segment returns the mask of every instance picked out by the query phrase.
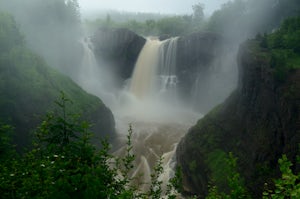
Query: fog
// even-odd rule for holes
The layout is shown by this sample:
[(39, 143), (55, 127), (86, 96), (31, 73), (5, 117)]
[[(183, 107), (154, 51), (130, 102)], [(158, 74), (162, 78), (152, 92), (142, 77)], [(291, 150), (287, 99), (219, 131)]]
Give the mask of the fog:
[[(298, 4), (298, 0), (289, 0), (285, 1), (281, 0), (237, 0), (228, 2), (224, 0), (214, 1), (202, 0), (204, 1), (191, 0), (183, 1), (179, 0), (151, 1), (136, 0), (120, 1), (113, 0), (109, 1), (79, 0), (79, 8), (76, 1), (70, 1), (56, 0), (43, 2), (39, 0), (2, 0), (0, 3), (0, 10), (13, 14), (22, 32), (28, 45), (38, 54), (45, 58), (49, 65), (56, 68), (72, 78), (89, 92), (100, 97), (109, 103), (117, 101), (118, 96), (118, 92), (122, 93), (125, 86), (125, 81), (123, 87), (115, 88), (114, 82), (115, 76), (109, 71), (104, 72), (102, 68), (110, 69), (105, 62), (98, 58), (98, 66), (97, 72), (83, 72), (88, 69), (82, 67), (83, 60), (87, 58), (84, 52), (86, 47), (82, 45), (83, 38), (91, 36), (95, 33), (91, 32), (87, 35), (80, 17), (80, 13), (92, 12), (98, 9), (112, 9), (124, 11), (184, 14), (192, 16), (192, 5), (199, 3), (204, 4), (206, 12), (210, 13), (214, 12), (211, 17), (200, 23), (198, 28), (191, 31), (208, 31), (217, 33), (223, 38), (224, 50), (225, 54), (220, 54), (217, 59), (210, 68), (210, 74), (200, 74), (196, 81), (189, 86), (193, 88), (193, 96), (199, 97), (185, 103), (193, 103), (195, 107), (201, 104), (207, 104), (205, 110), (208, 111), (214, 106), (226, 99), (226, 98), (236, 86), (237, 82), (237, 75), (236, 56), (239, 44), (247, 39), (255, 37), (258, 33), (262, 34), (270, 32), (277, 28), (284, 18), (294, 13), (294, 7)], [(94, 75), (93, 77), (84, 77), (84, 73)], [(199, 90), (200, 88), (209, 92), (203, 93)], [(87, 85), (93, 85), (88, 88)], [(108, 46), (110, 44), (102, 44)], [(206, 78), (206, 82), (202, 81)]]
[(205, 12), (208, 16), (215, 10), (219, 8), (224, 3), (229, 1), (227, 0), (184, 0), (186, 1), (180, 0), (128, 0), (124, 1), (116, 0), (108, 0), (110, 1), (102, 0), (79, 0), (79, 4), (81, 8), (83, 15), (89, 12), (93, 12), (101, 9), (105, 9), (123, 11), (138, 12), (142, 12), (168, 14), (188, 14), (192, 13), (192, 5), (199, 3), (203, 3), (205, 6)]
[[(120, 88), (115, 88), (114, 81), (115, 78), (111, 71), (104, 72), (111, 75), (102, 75), (101, 82), (98, 74), (104, 74), (101, 68), (108, 63), (99, 61), (96, 72), (82, 72), (88, 69), (82, 67), (83, 60), (87, 58), (84, 53), (85, 46), (82, 45), (83, 38), (91, 36), (95, 33), (91, 32), (87, 35), (81, 20), (79, 13), (92, 12), (96, 9), (112, 9), (124, 11), (184, 14), (192, 16), (192, 5), (199, 3), (203, 3), (207, 13), (211, 13), (215, 10), (211, 17), (201, 21), (197, 30), (196, 28), (191, 31), (208, 31), (217, 33), (223, 38), (224, 54), (220, 54), (217, 59), (210, 68), (210, 74), (200, 74), (196, 81), (189, 86), (193, 88), (194, 96), (200, 97), (192, 100), (195, 106), (203, 103), (207, 103), (206, 111), (208, 111), (214, 106), (226, 99), (226, 98), (236, 86), (237, 80), (236, 56), (239, 44), (247, 39), (255, 37), (258, 33), (262, 34), (270, 32), (277, 28), (284, 18), (295, 13), (295, 8), (299, 1), (295, 0), (237, 0), (228, 2), (224, 0), (204, 1), (189, 0), (185, 1), (178, 0), (152, 1), (133, 0), (123, 1), (107, 1), (79, 0), (79, 11), (76, 1), (70, 1), (56, 0), (43, 2), (39, 0), (2, 0), (0, 3), (0, 10), (11, 13), (15, 18), (22, 32), (29, 47), (44, 58), (50, 66), (54, 67), (72, 78), (89, 92), (102, 98), (109, 103), (117, 100), (119, 94), (126, 85)], [(204, 93), (200, 92), (198, 87), (210, 92)], [(93, 77), (84, 77), (83, 74), (93, 74)], [(91, 82), (97, 83), (86, 83), (85, 80)], [(86, 88), (89, 84), (94, 86)], [(206, 78), (206, 83), (201, 80)], [(187, 19), (195, 20), (191, 17)], [(106, 69), (111, 66), (105, 66)], [(110, 44), (102, 44), (108, 46)], [(109, 98), (113, 95), (113, 99)]]
[[(167, 161), (163, 166), (166, 171), (172, 170), (171, 165), (176, 146), (180, 139), (196, 121), (218, 104), (224, 101), (238, 85), (238, 73), (236, 59), (239, 45), (246, 40), (260, 34), (269, 33), (276, 29), (285, 17), (295, 14), (295, 5), (299, 5), (299, 0), (236, 0), (221, 6), (227, 0), (205, 0), (201, 1), (193, 0), (154, 0), (150, 1), (138, 0), (117, 1), (113, 0), (100, 1), (94, 0), (79, 0), (79, 11), (76, 1), (53, 0), (49, 1), (35, 0), (0, 0), (0, 10), (12, 14), (24, 35), (27, 45), (35, 52), (45, 59), (49, 66), (53, 67), (70, 77), (86, 91), (99, 97), (112, 110), (121, 142), (126, 138), (128, 124), (132, 123), (134, 127), (134, 139), (137, 155), (136, 164), (138, 168), (135, 173), (142, 171), (146, 176), (145, 180), (149, 179), (150, 173), (149, 168), (153, 167), (157, 157), (165, 155)], [(168, 23), (173, 23), (173, 28), (180, 26), (182, 21), (189, 21), (192, 26), (189, 32), (176, 32), (178, 37), (186, 36), (199, 31), (213, 33), (218, 36), (221, 41), (214, 59), (209, 64), (196, 65), (192, 80), (187, 87), (193, 89), (187, 98), (194, 98), (185, 101), (177, 98), (176, 92), (177, 76), (176, 72), (157, 74), (152, 74), (150, 82), (157, 81), (161, 81), (160, 88), (153, 93), (146, 91), (150, 96), (139, 98), (140, 95), (130, 91), (132, 76), (123, 81), (121, 86), (116, 86), (114, 80), (119, 78), (110, 71), (110, 65), (100, 58), (95, 58), (93, 46), (89, 37), (94, 35), (92, 31), (88, 36), (80, 14), (96, 12), (102, 9), (111, 9), (120, 11), (143, 12), (150, 12), (168, 14), (187, 15), (173, 18), (163, 25), (169, 28)], [(174, 44), (169, 44), (164, 47), (164, 42), (156, 40), (159, 44), (152, 56), (147, 53), (141, 62), (141, 66), (158, 67), (164, 64), (152, 64), (153, 60), (160, 60), (164, 56), (164, 60), (176, 59), (176, 53), (169, 53), (163, 49), (176, 49)], [(197, 3), (203, 3), (205, 7), (205, 13), (211, 18), (196, 18), (191, 7)], [(105, 46), (116, 45), (115, 41), (104, 41), (100, 44)], [(151, 75), (143, 70), (142, 80), (146, 79)], [(115, 26), (107, 15), (106, 25), (110, 23)], [(122, 154), (124, 148), (120, 147), (117, 153)], [(204, 52), (210, 46), (203, 46)], [(189, 72), (190, 68), (186, 68), (185, 72)], [(176, 71), (176, 69), (168, 69), (168, 71)], [(192, 38), (188, 45), (193, 44)], [(165, 88), (171, 88), (167, 93)], [(153, 52), (152, 46), (148, 51)], [(170, 175), (164, 172), (165, 177)], [(141, 84), (139, 79), (136, 84)], [(154, 82), (153, 86), (159, 84)], [(109, 25), (104, 28), (109, 29)], [(180, 30), (185, 30), (185, 26)], [(168, 61), (172, 65), (173, 61)]]

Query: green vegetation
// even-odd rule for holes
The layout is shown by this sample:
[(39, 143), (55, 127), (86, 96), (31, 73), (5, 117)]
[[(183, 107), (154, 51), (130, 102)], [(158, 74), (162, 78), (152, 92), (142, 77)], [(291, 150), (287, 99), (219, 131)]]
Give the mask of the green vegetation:
[[(170, 180), (165, 193), (162, 188), (162, 182), (159, 178), (163, 171), (162, 164), (162, 159), (159, 159), (151, 176), (150, 189), (144, 192), (139, 190), (139, 186), (131, 183), (134, 179), (130, 178), (129, 173), (134, 169), (133, 162), (135, 157), (132, 153), (132, 144), (131, 140), (132, 132), (132, 128), (130, 125), (128, 137), (126, 155), (122, 158), (115, 157), (109, 153), (109, 143), (103, 139), (101, 149), (97, 150), (90, 142), (92, 134), (89, 130), (90, 124), (84, 121), (80, 121), (78, 115), (69, 113), (71, 101), (62, 92), (60, 100), (56, 101), (57, 109), (55, 112), (47, 114), (40, 126), (34, 133), (35, 137), (32, 149), (18, 157), (11, 146), (9, 135), (11, 135), (12, 128), (7, 125), (1, 125), (0, 132), (1, 134), (0, 145), (6, 148), (1, 148), (0, 159), (1, 159), (0, 166), (0, 190), (2, 198), (122, 198), (139, 198), (144, 199), (148, 198), (157, 199), (164, 197), (171, 199), (175, 199), (177, 192), (175, 189), (180, 189), (181, 181), (180, 172), (177, 172), (175, 177)], [(251, 198), (246, 188), (243, 180), (237, 170), (237, 160), (231, 152), (227, 155), (221, 151), (215, 151), (210, 155), (211, 159), (209, 161), (214, 172), (207, 199), (228, 198)], [(291, 169), (292, 164), (284, 154), (278, 162), (282, 173), (282, 178), (275, 180), (275, 190), (266, 187), (263, 198), (297, 198), (300, 193), (300, 174), (294, 174)], [(221, 171), (215, 169), (222, 167), (224, 185), (228, 185), (226, 189), (220, 189), (215, 183), (214, 179), (220, 178)]]
[[(283, 155), (281, 159), (278, 160), (278, 161), (280, 168), (281, 174), (282, 172), (281, 178), (275, 180), (275, 191), (268, 189), (268, 184), (265, 184), (267, 189), (263, 194), (263, 199), (267, 199), (270, 198), (274, 199), (285, 198), (289, 198), (294, 199), (299, 198), (300, 194), (300, 173), (295, 174), (293, 173), (291, 168), (293, 165), (288, 159), (286, 155)], [(297, 163), (300, 163), (300, 160), (298, 156), (297, 159)]]
[(269, 35), (265, 35), (261, 42), (261, 46), (267, 48), (271, 51), (271, 64), (274, 69), (274, 74), (276, 79), (283, 82), (286, 78), (289, 72), (300, 68), (300, 17), (293, 17), (285, 20), (279, 29), (275, 32)]
[[(285, 154), (278, 161), (281, 173), (281, 178), (274, 180), (275, 186), (275, 191), (265, 183), (265, 190), (262, 197), (264, 199), (278, 199), (289, 198), (294, 199), (299, 198), (300, 192), (300, 173), (294, 174), (291, 169), (292, 165), (291, 160), (290, 162)], [(230, 189), (225, 192), (220, 191), (218, 186), (214, 185), (214, 181), (209, 187), (209, 192), (206, 199), (249, 199), (253, 197), (248, 193), (243, 180), (237, 170), (237, 158), (233, 157), (233, 153), (229, 153), (228, 157), (223, 160), (229, 170), (225, 169), (224, 172), (225, 176), (224, 177)], [(299, 156), (297, 162), (300, 163)]]
[[(212, 180), (211, 186), (209, 186), (209, 192), (207, 197), (205, 198), (210, 199), (220, 198), (227, 199), (232, 199), (232, 198), (236, 199), (240, 198), (241, 199), (249, 199), (251, 198), (245, 187), (244, 182), (237, 170), (237, 158), (234, 157), (232, 153), (229, 153), (228, 156), (223, 152), (222, 151), (221, 156), (222, 157), (217, 158), (218, 163), (220, 163), (220, 165), (215, 165), (216, 169), (215, 170), (219, 169), (218, 173), (222, 172), (219, 170), (222, 169), (222, 171), (223, 175), (218, 176), (218, 178), (224, 178), (222, 179), (217, 179), (219, 182), (223, 180), (223, 186), (227, 185), (226, 191), (224, 192), (218, 190), (219, 185), (218, 187)], [(223, 189), (220, 190), (224, 190), (224, 187)], [(212, 160), (215, 161), (217, 160)]]
[(1, 54), (10, 50), (14, 46), (22, 45), (24, 43), (22, 35), (19, 32), (16, 26), (16, 25), (15, 21), (13, 17), (9, 15), (4, 13), (0, 13), (0, 25), (1, 23), (0, 30), (0, 54)]
[(13, 137), (14, 143), (18, 145), (18, 150), (22, 150), (23, 147), (30, 143), (30, 131), (36, 127), (42, 119), (40, 117), (53, 108), (52, 102), (56, 99), (60, 92), (60, 89), (64, 91), (66, 96), (74, 102), (73, 111), (93, 121), (95, 128), (101, 127), (105, 131), (109, 129), (111, 133), (114, 127), (113, 120), (110, 112), (98, 98), (90, 95), (83, 90), (70, 79), (51, 68), (45, 63), (44, 59), (34, 53), (28, 48), (24, 38), (19, 29), (13, 17), (7, 14), (0, 13), (0, 111), (0, 118), (2, 122), (14, 126), (16, 133)]
[(125, 22), (121, 22), (115, 21), (109, 15), (104, 19), (98, 19), (94, 21), (85, 20), (86, 25), (92, 29), (97, 29), (92, 27), (118, 28), (127, 28), (131, 30), (136, 33), (144, 36), (159, 35), (177, 36), (189, 33), (194, 29), (194, 22), (192, 16), (170, 16), (164, 17), (160, 19), (154, 20), (152, 19), (144, 21), (138, 21), (133, 19)]
[(66, 74), (73, 75), (74, 71), (81, 61), (81, 46), (78, 41), (81, 37), (80, 16), (79, 8), (77, 0), (53, 0), (49, 1), (31, 0), (22, 1), (18, 0), (0, 0), (0, 12), (8, 13), (13, 16), (17, 23), (18, 27), (24, 35), (27, 45), (35, 52), (42, 56), (51, 67), (53, 67)]
[[(128, 13), (122, 14), (118, 13), (108, 14), (99, 18), (95, 20), (85, 20), (85, 24), (91, 31), (95, 31), (98, 27), (113, 28), (127, 28), (136, 33), (145, 36), (153, 36), (157, 35), (170, 36), (178, 36), (188, 34), (195, 31), (201, 30), (205, 21), (203, 10), (204, 10), (204, 6), (200, 3), (193, 6), (193, 14), (189, 15), (176, 15), (144, 14), (138, 13), (134, 16), (127, 17)], [(151, 18), (145, 19), (144, 15)], [(142, 18), (143, 20), (139, 19)]]
[[(289, 16), (293, 16), (299, 13), (300, 8), (300, 4), (298, 0), (232, 0), (222, 5), (220, 9), (215, 11), (210, 17), (205, 17), (203, 12), (205, 8), (204, 4), (198, 3), (192, 6), (193, 13), (186, 15), (165, 16), (157, 15), (152, 16), (148, 20), (139, 14), (132, 16), (128, 19), (125, 14), (110, 14), (104, 15), (95, 20), (86, 20), (85, 24), (93, 31), (100, 27), (113, 28), (127, 28), (143, 36), (163, 35), (174, 36), (180, 36), (192, 33), (198, 31), (208, 31), (222, 34), (223, 37), (228, 39), (239, 42), (253, 36), (259, 32), (271, 32), (276, 27), (280, 25), (281, 20)], [(139, 20), (139, 18), (143, 18), (143, 20)]]
[[(101, 150), (96, 150), (95, 146), (90, 143), (91, 133), (89, 130), (90, 125), (86, 122), (81, 122), (76, 115), (68, 113), (70, 101), (62, 92), (60, 100), (56, 101), (57, 109), (54, 113), (49, 113), (39, 127), (35, 132), (35, 140), (33, 144), (33, 149), (20, 156), (13, 156), (7, 157), (9, 147), (4, 154), (3, 150), (0, 155), (1, 160), (6, 159), (0, 163), (0, 186), (1, 198), (140, 198), (144, 199), (149, 198), (158, 199), (163, 196), (162, 183), (158, 178), (162, 172), (162, 159), (159, 160), (151, 176), (152, 181), (149, 191), (144, 192), (140, 191), (138, 185), (131, 185), (132, 180), (129, 176), (129, 172), (133, 169), (134, 154), (132, 154), (132, 146), (131, 141), (132, 129), (130, 126), (129, 131), (126, 156), (122, 158), (115, 157), (109, 154), (109, 143), (103, 139)], [(178, 180), (172, 179), (165, 194), (167, 194), (167, 198), (175, 198), (176, 193), (173, 187)], [(0, 145), (7, 146), (8, 139), (2, 133), (9, 133), (10, 129), (6, 126), (2, 126), (0, 130), (2, 137)]]

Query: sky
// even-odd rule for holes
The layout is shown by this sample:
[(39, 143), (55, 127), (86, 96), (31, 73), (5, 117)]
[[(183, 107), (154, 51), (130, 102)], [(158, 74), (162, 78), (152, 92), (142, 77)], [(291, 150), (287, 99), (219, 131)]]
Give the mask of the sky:
[(210, 15), (214, 10), (219, 8), (224, 3), (229, 0), (78, 0), (82, 13), (97, 11), (95, 10), (111, 9), (120, 11), (139, 12), (146, 12), (166, 14), (192, 14), (192, 6), (198, 3), (202, 3), (206, 6), (204, 11), (206, 15)]

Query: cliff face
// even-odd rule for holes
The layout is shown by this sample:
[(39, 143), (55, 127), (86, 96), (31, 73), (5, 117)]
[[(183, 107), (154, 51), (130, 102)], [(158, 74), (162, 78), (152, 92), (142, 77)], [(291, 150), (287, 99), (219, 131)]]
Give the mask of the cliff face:
[(230, 152), (238, 158), (238, 170), (245, 181), (248, 188), (253, 195), (259, 197), (262, 192), (264, 182), (270, 182), (271, 178), (278, 175), (277, 161), (284, 153), (295, 163), (296, 155), (298, 151), (298, 144), (300, 141), (300, 93), (298, 92), (300, 88), (300, 69), (296, 70), (290, 71), (287, 77), (284, 81), (278, 81), (274, 76), (274, 70), (271, 66), (270, 61), (270, 54), (259, 47), (257, 43), (251, 40), (240, 46), (238, 58), (239, 76), (239, 86), (235, 92), (222, 104), (208, 114), (189, 130), (188, 134), (184, 137), (178, 146), (177, 151), (177, 159), (178, 165), (182, 167), (185, 190), (189, 192), (196, 193), (203, 197), (207, 192), (208, 183), (214, 180), (221, 189), (226, 190), (226, 185), (222, 180), (226, 175), (226, 171), (217, 171), (218, 165), (222, 168), (222, 157)]
[(113, 29), (99, 28), (94, 35), (92, 39), (94, 46), (94, 52), (96, 57), (99, 61), (99, 63), (104, 62), (106, 63), (104, 65), (110, 66), (109, 70), (113, 72), (120, 81), (121, 85), (123, 82), (121, 81), (131, 77), (136, 61), (140, 52), (146, 41), (144, 38), (127, 29)]
[[(203, 113), (205, 113), (217, 104), (210, 94), (214, 92), (212, 88), (209, 88), (210, 82), (209, 82), (212, 77), (212, 70), (219, 70), (221, 65), (225, 63), (218, 63), (221, 59), (221, 55), (224, 54), (221, 41), (221, 37), (217, 34), (206, 32), (195, 32), (195, 33), (178, 38), (178, 47), (176, 60), (177, 66), (176, 65), (177, 72), (179, 93), (181, 98), (188, 102), (193, 99), (190, 103), (196, 103), (195, 108)], [(197, 86), (197, 92), (199, 96), (195, 96), (195, 90)], [(221, 75), (223, 79), (226, 79), (225, 75)]]

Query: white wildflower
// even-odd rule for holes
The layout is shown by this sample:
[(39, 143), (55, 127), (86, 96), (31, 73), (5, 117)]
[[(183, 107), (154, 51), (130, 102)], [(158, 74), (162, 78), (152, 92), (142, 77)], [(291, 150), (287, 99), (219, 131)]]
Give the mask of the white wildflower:
[(41, 164), (41, 167), (45, 167), (45, 165), (43, 164)]
[(13, 174), (10, 174), (11, 177), (15, 176), (15, 174), (11, 173)]
[(56, 155), (53, 155), (53, 157), (58, 158), (58, 155), (54, 154)]

